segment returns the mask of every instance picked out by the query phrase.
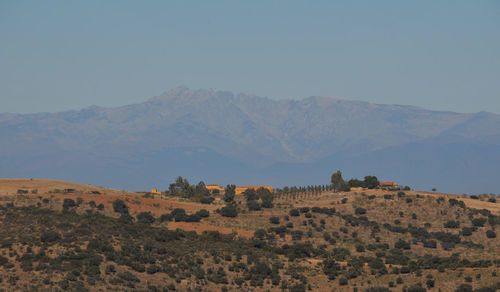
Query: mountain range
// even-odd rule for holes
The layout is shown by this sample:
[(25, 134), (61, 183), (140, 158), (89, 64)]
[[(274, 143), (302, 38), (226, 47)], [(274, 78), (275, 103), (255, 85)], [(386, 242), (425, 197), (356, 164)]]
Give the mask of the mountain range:
[(500, 115), (485, 112), (473, 113), (459, 113), (428, 110), (414, 106), (384, 105), (326, 97), (311, 97), (299, 100), (286, 99), (278, 100), (217, 90), (195, 90), (179, 87), (142, 103), (113, 108), (91, 107), (80, 110), (52, 113), (20, 114), (0, 113), (0, 177), (49, 178), (83, 182), (109, 187), (138, 190), (156, 187), (165, 188), (179, 174), (195, 182), (226, 184), (267, 184), (275, 186), (294, 185), (327, 184), (331, 174), (339, 168), (346, 178), (376, 175), (382, 180), (390, 180), (422, 190), (434, 188), (442, 192), (468, 193), (499, 192), (500, 162)]

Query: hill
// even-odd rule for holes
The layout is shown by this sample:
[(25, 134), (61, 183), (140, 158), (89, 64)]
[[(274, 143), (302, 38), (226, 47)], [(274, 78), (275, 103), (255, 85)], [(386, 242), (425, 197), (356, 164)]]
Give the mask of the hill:
[[(500, 203), (493, 200), (457, 195), (408, 191), (367, 190), (363, 192), (336, 192), (315, 190), (274, 194), (270, 205), (264, 203), (265, 193), (237, 195), (232, 203), (223, 202), (228, 199), (216, 194), (212, 203), (202, 204), (193, 197), (178, 196), (173, 193), (154, 194), (113, 191), (94, 192), (81, 189), (71, 193), (47, 192), (13, 194), (4, 188), (0, 192), (0, 289), (11, 290), (47, 291), (56, 287), (64, 290), (87, 291), (328, 291), (376, 291), (402, 291), (424, 291), (429, 290), (456, 291), (494, 291), (500, 287), (500, 243), (497, 236), (500, 223)], [(220, 210), (232, 204), (239, 210), (235, 217), (228, 217)], [(51, 182), (50, 188), (63, 189), (76, 184)], [(18, 186), (26, 187), (26, 181), (19, 181)]]
[(56, 113), (24, 114), (0, 114), (0, 177), (28, 177), (59, 178), (124, 189), (148, 189), (155, 183), (166, 189), (168, 182), (179, 175), (189, 176), (193, 180), (205, 179), (219, 183), (262, 183), (278, 186), (294, 184), (319, 183), (325, 180), (321, 175), (342, 168), (347, 176), (359, 177), (361, 173), (383, 173), (386, 178), (423, 189), (437, 188), (447, 192), (490, 193), (499, 190), (495, 178), (500, 169), (500, 116), (484, 112), (472, 114), (431, 111), (411, 106), (383, 105), (325, 97), (312, 97), (299, 100), (279, 100), (214, 90), (192, 90), (180, 87), (150, 99), (143, 103), (114, 108), (91, 107), (81, 110)]

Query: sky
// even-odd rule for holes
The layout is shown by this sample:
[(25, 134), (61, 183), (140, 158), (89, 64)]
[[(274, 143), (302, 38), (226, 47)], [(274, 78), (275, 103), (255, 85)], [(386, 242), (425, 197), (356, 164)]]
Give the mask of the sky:
[(212, 88), (269, 97), (274, 99), (289, 98), (297, 99), (315, 95), (337, 97), (383, 104), (417, 105), (428, 109), (462, 112), (486, 111), (500, 113), (500, 1), (269, 1), (44, 1), (0, 0), (0, 112), (26, 113), (59, 111), (84, 108), (93, 105), (112, 107), (141, 102), (178, 86), (202, 89)]

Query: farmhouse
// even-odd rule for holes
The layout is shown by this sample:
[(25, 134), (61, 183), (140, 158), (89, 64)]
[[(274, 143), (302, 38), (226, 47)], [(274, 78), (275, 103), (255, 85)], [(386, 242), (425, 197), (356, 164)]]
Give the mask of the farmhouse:
[(224, 192), (224, 187), (221, 186), (216, 184), (208, 184), (210, 185), (206, 185), (206, 189), (210, 191), (212, 193), (216, 190), (220, 193)]
[(261, 185), (257, 186), (236, 186), (235, 192), (237, 193), (235, 194), (241, 194), (247, 190), (250, 189), (257, 190), (261, 188), (263, 188), (268, 190), (271, 192), (275, 191), (274, 190), (271, 186)]
[(399, 187), (398, 183), (394, 182), (382, 182), (379, 184), (379, 188), (384, 189), (398, 189)]

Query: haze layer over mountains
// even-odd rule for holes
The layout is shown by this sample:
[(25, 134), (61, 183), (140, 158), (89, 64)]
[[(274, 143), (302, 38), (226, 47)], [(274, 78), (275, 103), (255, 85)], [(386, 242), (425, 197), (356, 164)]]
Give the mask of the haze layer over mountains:
[(325, 97), (311, 97), (300, 100), (277, 100), (216, 90), (191, 90), (181, 86), (143, 103), (114, 108), (89, 107), (81, 110), (56, 113), (24, 114), (0, 113), (0, 177), (53, 178), (135, 190), (154, 187), (165, 188), (177, 176), (182, 175), (194, 181), (223, 184), (267, 184), (276, 186), (293, 185), (327, 184), (331, 173), (341, 168), (346, 178), (376, 175), (382, 180), (391, 180), (423, 190), (434, 188), (444, 192), (466, 193), (497, 192), (500, 169), (500, 115), (483, 112), (471, 114), (431, 111), (411, 106), (383, 105)]

